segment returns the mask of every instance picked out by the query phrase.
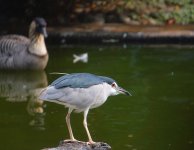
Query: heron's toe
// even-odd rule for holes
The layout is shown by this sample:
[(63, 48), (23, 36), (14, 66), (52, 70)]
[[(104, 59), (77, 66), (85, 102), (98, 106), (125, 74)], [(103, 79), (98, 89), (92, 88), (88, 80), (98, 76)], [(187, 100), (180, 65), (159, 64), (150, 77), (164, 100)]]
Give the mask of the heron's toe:
[(97, 143), (93, 141), (88, 141), (87, 144), (90, 145)]
[(77, 141), (79, 140), (73, 139), (65, 139), (64, 142), (68, 142)]

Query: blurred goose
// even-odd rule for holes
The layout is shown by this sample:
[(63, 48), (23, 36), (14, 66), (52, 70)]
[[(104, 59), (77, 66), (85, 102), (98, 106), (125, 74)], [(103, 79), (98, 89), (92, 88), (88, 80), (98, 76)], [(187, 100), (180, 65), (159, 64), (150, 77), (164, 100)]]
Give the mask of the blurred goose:
[(38, 70), (42, 70), (46, 67), (48, 60), (48, 54), (45, 43), (44, 38), (45, 37), (47, 37), (46, 26), (46, 21), (42, 18), (35, 18), (32, 22), (29, 29), (29, 38), (19, 35), (9, 35), (1, 36), (0, 39), (0, 69), (25, 69)]

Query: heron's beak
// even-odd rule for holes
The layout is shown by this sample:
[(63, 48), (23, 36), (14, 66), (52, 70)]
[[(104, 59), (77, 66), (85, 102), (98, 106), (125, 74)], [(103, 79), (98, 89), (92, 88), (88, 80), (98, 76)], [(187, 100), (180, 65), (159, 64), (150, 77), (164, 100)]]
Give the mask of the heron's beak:
[(120, 87), (118, 87), (115, 89), (119, 92), (118, 93), (124, 94), (128, 96), (132, 96), (133, 95), (124, 89)]

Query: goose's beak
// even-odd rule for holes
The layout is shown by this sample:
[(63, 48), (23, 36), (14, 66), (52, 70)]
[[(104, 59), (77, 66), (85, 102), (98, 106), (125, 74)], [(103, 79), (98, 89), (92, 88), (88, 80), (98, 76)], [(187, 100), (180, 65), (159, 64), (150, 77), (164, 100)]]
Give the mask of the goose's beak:
[(38, 33), (43, 34), (45, 38), (48, 37), (47, 30), (46, 32), (46, 27), (38, 27), (37, 30)]
[(46, 29), (46, 27), (43, 27), (41, 31), (45, 38), (49, 37), (48, 36)]

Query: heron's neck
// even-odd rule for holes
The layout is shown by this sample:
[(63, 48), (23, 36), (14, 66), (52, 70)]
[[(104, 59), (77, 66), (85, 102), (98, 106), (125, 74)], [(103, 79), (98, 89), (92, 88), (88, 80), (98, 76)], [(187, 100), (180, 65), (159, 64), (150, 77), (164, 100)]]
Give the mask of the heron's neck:
[(29, 36), (30, 40), (29, 52), (36, 55), (41, 56), (47, 55), (47, 51), (44, 39), (44, 36), (41, 34), (34, 34)]

